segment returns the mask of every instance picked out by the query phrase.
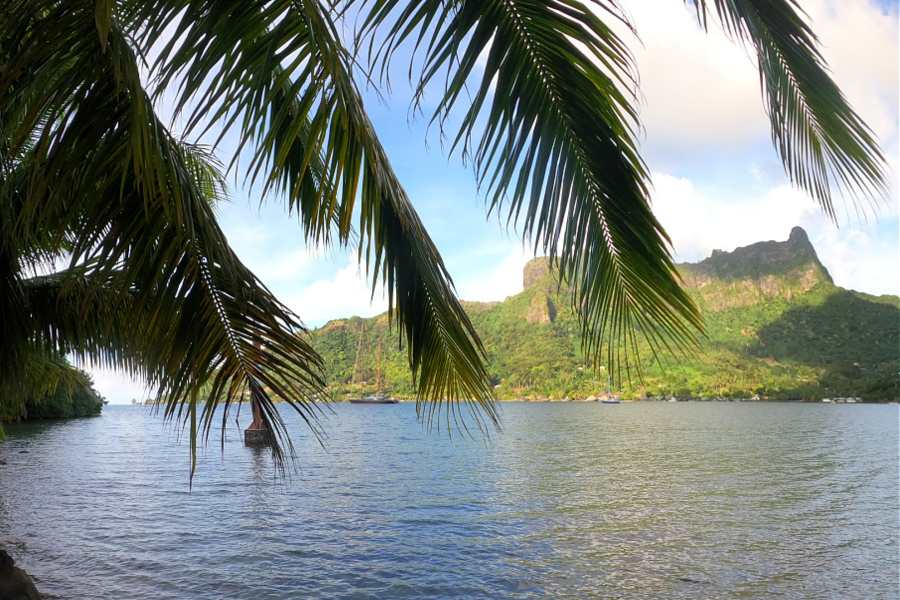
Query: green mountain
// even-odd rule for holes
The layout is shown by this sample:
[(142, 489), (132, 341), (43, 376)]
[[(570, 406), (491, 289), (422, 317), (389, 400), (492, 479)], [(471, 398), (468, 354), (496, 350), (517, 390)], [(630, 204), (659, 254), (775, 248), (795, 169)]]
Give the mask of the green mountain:
[[(859, 397), (867, 401), (886, 401), (900, 398), (900, 298), (893, 296), (876, 297), (836, 287), (802, 228), (794, 228), (787, 242), (762, 242), (728, 252), (714, 251), (712, 256), (698, 263), (677, 265), (685, 287), (701, 309), (708, 330), (698, 352), (690, 357), (654, 356), (648, 351), (641, 352), (641, 380), (633, 370), (618, 372), (611, 385), (625, 397), (712, 397), (811, 400), (834, 397)], [(580, 328), (568, 289), (559, 289), (545, 257), (526, 264), (523, 292), (497, 303), (463, 302), (488, 352), (489, 368), (499, 398), (583, 399), (607, 388), (606, 371), (587, 364), (580, 348)], [(326, 359), (328, 380), (336, 397), (374, 390), (376, 376), (382, 388), (400, 396), (413, 397), (415, 388), (406, 361), (406, 354), (385, 315), (369, 319), (353, 318), (333, 321), (312, 333), (314, 346)], [(360, 348), (365, 359), (361, 377), (356, 365)], [(364, 344), (359, 344), (363, 322), (366, 329)]]

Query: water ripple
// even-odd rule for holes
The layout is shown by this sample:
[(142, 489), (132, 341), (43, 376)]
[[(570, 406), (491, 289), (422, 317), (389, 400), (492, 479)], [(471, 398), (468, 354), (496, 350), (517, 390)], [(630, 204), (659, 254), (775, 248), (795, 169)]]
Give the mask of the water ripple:
[(898, 407), (777, 404), (679, 404), (503, 405), (504, 429), (488, 442), (430, 434), (414, 418), (412, 405), (381, 407), (336, 406), (327, 423), (329, 438), (325, 452), (299, 421), (289, 418), (301, 469), (287, 481), (277, 480), (267, 453), (242, 447), (239, 430), (228, 430), (223, 452), (217, 438), (201, 454), (193, 488), (188, 488), (189, 453), (178, 432), (139, 407), (108, 407), (101, 418), (11, 426), (0, 454), (0, 542), (31, 575), (47, 598), (212, 599), (353, 598), (818, 598), (839, 600), (898, 598)]

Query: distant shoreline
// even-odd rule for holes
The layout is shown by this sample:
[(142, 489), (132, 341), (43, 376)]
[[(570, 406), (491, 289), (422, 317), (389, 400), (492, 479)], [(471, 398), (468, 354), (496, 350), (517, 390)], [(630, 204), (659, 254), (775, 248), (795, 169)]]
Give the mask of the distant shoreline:
[[(843, 399), (790, 399), (703, 397), (699, 398), (689, 397), (681, 397), (672, 399), (664, 397), (650, 397), (648, 398), (620, 399), (620, 403), (665, 403), (669, 402), (686, 403), (690, 402), (699, 403), (800, 403), (815, 404), (898, 404), (900, 399), (890, 400), (866, 400), (861, 398)], [(601, 398), (564, 398), (560, 399), (540, 396), (535, 397), (521, 396), (514, 398), (493, 400), (500, 403), (602, 403)], [(331, 400), (317, 400), (309, 401), (315, 404), (351, 404), (347, 398)], [(148, 402), (131, 404), (125, 403), (111, 405), (114, 406), (164, 406), (164, 403)], [(395, 396), (398, 403), (415, 403), (418, 399)], [(275, 404), (286, 404), (287, 402), (281, 399), (272, 399)], [(248, 401), (241, 404), (249, 404)]]

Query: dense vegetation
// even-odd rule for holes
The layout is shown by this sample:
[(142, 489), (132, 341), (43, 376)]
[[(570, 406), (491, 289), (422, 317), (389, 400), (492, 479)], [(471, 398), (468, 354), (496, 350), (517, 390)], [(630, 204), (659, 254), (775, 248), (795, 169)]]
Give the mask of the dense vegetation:
[(29, 397), (25, 400), (26, 420), (39, 419), (53, 419), (87, 417), (100, 415), (102, 408), (105, 403), (104, 399), (91, 387), (84, 387), (78, 386), (68, 390), (65, 385), (58, 385), (55, 391), (47, 394)]
[[(642, 353), (642, 359), (612, 385), (625, 397), (715, 397), (784, 400), (816, 400), (829, 397), (860, 397), (868, 401), (891, 401), (899, 396), (897, 373), (900, 366), (900, 299), (889, 295), (879, 298), (835, 287), (801, 229), (795, 231), (788, 242), (766, 242), (714, 256), (695, 265), (679, 265), (689, 284), (686, 289), (703, 311), (708, 333), (697, 353), (690, 356)], [(489, 354), (489, 371), (499, 398), (535, 397), (582, 399), (606, 389), (606, 372), (594, 368), (581, 351), (581, 331), (568, 289), (558, 290), (554, 279), (545, 269), (523, 292), (500, 303), (463, 303)], [(330, 323), (314, 333), (314, 346), (326, 359), (328, 380), (335, 396), (360, 392), (354, 369), (363, 319), (356, 317)], [(381, 344), (384, 387), (396, 395), (413, 396), (415, 387), (405, 361), (405, 353), (389, 328), (386, 315), (366, 320), (368, 365), (363, 375), (369, 391), (373, 390), (375, 359)]]

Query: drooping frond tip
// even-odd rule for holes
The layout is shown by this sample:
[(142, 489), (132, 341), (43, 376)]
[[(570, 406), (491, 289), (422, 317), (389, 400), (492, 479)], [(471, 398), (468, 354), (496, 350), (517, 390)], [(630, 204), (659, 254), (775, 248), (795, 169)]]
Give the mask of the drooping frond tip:
[[(757, 55), (764, 100), (771, 125), (773, 143), (782, 160), (785, 171), (792, 183), (809, 194), (836, 224), (835, 198), (842, 195), (849, 197), (859, 212), (861, 200), (866, 199), (874, 207), (889, 194), (887, 163), (873, 132), (853, 109), (829, 74), (826, 62), (819, 49), (819, 43), (808, 22), (809, 18), (795, 0), (714, 0), (716, 15), (726, 32), (736, 39), (750, 44)], [(698, 0), (695, 5), (699, 20), (706, 27), (708, 22), (708, 0)]]
[(566, 1), (491, 0), (460, 3), (450, 11), (442, 2), (421, 0), (412, 2), (382, 2), (373, 7), (364, 20), (367, 31), (375, 32), (383, 22), (387, 30), (372, 59), (386, 63), (402, 42), (409, 41), (424, 54), (421, 78), (413, 82), (419, 93), (440, 80), (445, 89), (432, 118), (443, 121), (458, 106), (464, 113), (451, 151), (459, 149), (472, 157), (481, 188), (488, 194), (489, 210), (506, 211), (509, 222), (518, 224), (539, 252), (550, 256), (563, 279), (578, 290), (575, 299), (584, 327), (584, 348), (598, 362), (628, 369), (629, 357), (637, 349), (636, 336), (649, 340), (652, 349), (663, 346), (692, 347), (701, 326), (698, 311), (679, 285), (664, 231), (649, 209), (649, 174), (638, 152), (634, 136), (639, 124), (632, 96), (636, 85), (631, 53), (602, 16), (630, 25), (616, 6)]

